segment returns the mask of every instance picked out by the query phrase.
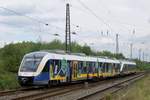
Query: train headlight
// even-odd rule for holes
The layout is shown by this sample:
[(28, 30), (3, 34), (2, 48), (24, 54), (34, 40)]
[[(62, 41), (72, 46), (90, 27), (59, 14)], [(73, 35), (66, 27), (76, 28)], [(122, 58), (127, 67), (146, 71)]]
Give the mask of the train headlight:
[(22, 83), (25, 83), (29, 80), (27, 78), (21, 78)]

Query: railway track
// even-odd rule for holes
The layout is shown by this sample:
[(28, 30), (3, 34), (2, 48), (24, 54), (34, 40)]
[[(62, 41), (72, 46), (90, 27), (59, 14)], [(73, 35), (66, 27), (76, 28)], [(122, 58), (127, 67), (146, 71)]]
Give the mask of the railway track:
[(98, 91), (92, 92), (94, 93), (89, 94), (77, 99), (78, 100), (93, 100), (91, 99), (98, 100), (105, 100), (106, 94), (113, 94), (120, 90), (124, 88), (130, 84), (136, 81), (137, 80), (138, 80), (143, 77), (144, 77), (144, 73), (142, 73), (142, 74), (134, 76), (134, 77), (128, 79), (123, 81), (117, 82), (111, 86), (109, 86), (105, 88)]
[(12, 90), (0, 91), (0, 96), (11, 95), (17, 93), (26, 92), (24, 91), (33, 90), (40, 89), (42, 87), (29, 87), (25, 88), (21, 88)]
[(43, 86), (39, 87), (34, 87), (36, 86), (32, 87), (28, 87), (16, 89), (12, 90), (0, 91), (0, 100), (5, 100), (3, 99), (8, 100), (10, 100), (14, 97), (18, 97), (18, 95), (22, 94), (20, 95), (24, 94), (27, 94), (28, 92), (28, 94), (39, 91), (40, 89), (40, 91), (45, 89)]
[[(7, 97), (4, 99), (19, 100), (41, 100), (45, 99), (56, 100), (60, 100), (61, 97), (61, 100), (67, 100), (65, 99), (74, 100), (82, 100), (89, 99), (89, 100), (97, 95), (97, 97), (105, 98), (104, 97), (104, 92), (109, 91), (107, 92), (114, 93), (119, 90), (123, 88), (125, 84), (132, 82), (142, 77), (143, 77), (144, 74), (137, 74), (139, 75), (130, 76), (124, 77), (126, 78), (121, 78), (111, 79), (106, 81), (106, 80), (93, 83), (89, 83), (87, 87), (85, 87), (85, 85), (81, 83), (80, 84), (76, 84), (67, 86), (62, 86), (49, 89), (37, 89), (34, 91), (31, 89), (31, 91), (27, 91), (30, 90), (29, 88), (27, 89), (23, 89), (15, 91), (8, 91), (8, 93), (6, 92), (0, 92), (1, 93), (0, 96), (4, 96), (5, 98), (5, 95), (12, 95), (14, 96)], [(19, 94), (17, 95), (13, 95), (13, 94)], [(97, 99), (99, 100), (101, 98)]]
[[(127, 83), (133, 82), (138, 79), (142, 78), (145, 75), (143, 74), (137, 74), (139, 75), (128, 76), (124, 78), (114, 79), (102, 82), (102, 83), (100, 82), (89, 84), (88, 87), (84, 88), (81, 89), (81, 88), (77, 90), (68, 92), (64, 94), (56, 95), (51, 97), (47, 97), (46, 99), (51, 100), (88, 100), (86, 99), (91, 100), (99, 100), (105, 97), (107, 95), (105, 94), (107, 90), (108, 92), (109, 90), (109, 93), (115, 92), (121, 89), (125, 86), (126, 86)], [(42, 100), (46, 98), (41, 98)], [(97, 99), (94, 97), (98, 97)]]
[(79, 88), (82, 82), (78, 82), (80, 83), (67, 84), (69, 85), (65, 84), (61, 84), (61, 85), (57, 87), (55, 86), (51, 88), (38, 87), (36, 88), (24, 88), (16, 90), (6, 91), (4, 91), (0, 92), (1, 93), (3, 94), (0, 94), (0, 100), (6, 99), (9, 100), (29, 100), (27, 99), (33, 100), (43, 98), (54, 96), (60, 94), (62, 94), (76, 89), (80, 89)]
[(30, 100), (28, 99), (33, 100), (39, 100), (48, 98), (63, 94), (73, 91), (75, 91), (83, 88), (84, 85), (82, 83), (84, 82), (78, 82), (80, 83), (75, 83), (67, 85), (65, 84), (66, 85), (61, 85), (61, 86), (49, 89), (42, 91), (39, 92), (34, 94), (21, 96), (19, 97), (12, 98), (11, 100)]
[(80, 89), (82, 87), (74, 87), (70, 88), (66, 88), (62, 89), (64, 88), (59, 89), (49, 90), (44, 92), (31, 95), (28, 96), (18, 97), (11, 100), (30, 100), (28, 99), (33, 100), (39, 100), (48, 98), (59, 95), (63, 94), (76, 90)]
[[(62, 95), (66, 93), (69, 93), (70, 92), (79, 90), (85, 88), (85, 85), (80, 83), (84, 83), (82, 82), (78, 83), (80, 84), (73, 84), (68, 86), (64, 86), (57, 88), (50, 89), (39, 92), (34, 94), (22, 96), (14, 98), (11, 99), (14, 100), (30, 100), (28, 99), (33, 100), (38, 100), (54, 97), (60, 95)], [(99, 85), (104, 83), (107, 81), (105, 80), (103, 81), (101, 81), (100, 80)], [(91, 83), (91, 87), (94, 86), (98, 85), (96, 84), (98, 83)]]

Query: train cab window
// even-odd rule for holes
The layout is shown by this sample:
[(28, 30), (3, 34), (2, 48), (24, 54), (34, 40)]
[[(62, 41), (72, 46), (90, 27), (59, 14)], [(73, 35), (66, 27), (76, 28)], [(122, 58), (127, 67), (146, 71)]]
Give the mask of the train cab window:
[(38, 67), (42, 60), (45, 55), (45, 53), (30, 53), (32, 54), (25, 55), (21, 65), (20, 71), (23, 72), (36, 72), (38, 68)]
[(25, 56), (27, 57), (24, 57), (22, 65), (21, 63), (21, 67), (20, 71), (23, 72), (35, 72), (37, 69), (42, 59), (42, 57), (30, 56)]

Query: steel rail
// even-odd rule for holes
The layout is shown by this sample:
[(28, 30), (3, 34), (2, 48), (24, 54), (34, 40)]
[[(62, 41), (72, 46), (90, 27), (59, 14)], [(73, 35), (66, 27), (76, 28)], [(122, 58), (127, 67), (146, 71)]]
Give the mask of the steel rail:
[(125, 87), (127, 83), (133, 82), (143, 77), (144, 75), (144, 73), (143, 73), (141, 74), (140, 74), (125, 80), (117, 83), (111, 86), (105, 87), (104, 89), (100, 90), (88, 95), (84, 96), (80, 98), (77, 99), (80, 100), (89, 100), (93, 97), (97, 97), (99, 94), (98, 100), (103, 99), (105, 98), (106, 94), (103, 92), (108, 91), (106, 92), (111, 91), (108, 93), (115, 93), (115, 92), (120, 90)]

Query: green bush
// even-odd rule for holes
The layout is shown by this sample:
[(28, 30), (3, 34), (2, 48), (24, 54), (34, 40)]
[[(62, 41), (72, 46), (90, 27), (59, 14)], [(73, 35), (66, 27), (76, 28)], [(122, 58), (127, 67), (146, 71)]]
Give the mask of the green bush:
[(0, 71), (0, 89), (7, 89), (18, 88), (19, 86), (18, 82), (17, 81), (17, 75), (13, 73), (2, 71)]

